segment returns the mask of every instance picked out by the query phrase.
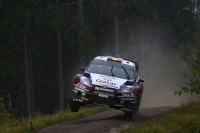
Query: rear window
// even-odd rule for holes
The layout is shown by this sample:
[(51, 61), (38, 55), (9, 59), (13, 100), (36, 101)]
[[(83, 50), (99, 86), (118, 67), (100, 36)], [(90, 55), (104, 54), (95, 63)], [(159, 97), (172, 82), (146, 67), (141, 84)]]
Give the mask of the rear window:
[[(106, 61), (102, 60), (94, 59), (89, 65), (86, 69), (88, 72), (100, 74), (110, 76), (118, 77), (119, 78), (128, 79), (128, 76), (129, 74), (130, 78), (131, 79), (135, 79), (137, 74), (135, 70), (135, 67), (134, 66), (130, 66), (125, 64), (124, 63), (122, 68), (122, 64), (117, 62), (111, 61)], [(125, 68), (128, 74), (128, 75), (127, 75), (124, 69), (123, 70), (123, 66)]]

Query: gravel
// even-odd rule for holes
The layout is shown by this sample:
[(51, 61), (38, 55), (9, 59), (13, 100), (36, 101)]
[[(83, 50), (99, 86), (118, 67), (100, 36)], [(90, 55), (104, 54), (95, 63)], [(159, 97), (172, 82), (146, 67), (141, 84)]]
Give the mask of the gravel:
[(174, 108), (172, 107), (152, 107), (150, 108), (140, 108), (138, 114), (137, 118), (133, 121), (132, 121), (125, 119), (124, 114), (125, 113), (120, 110), (116, 110), (106, 111), (89, 116), (85, 118), (68, 122), (50, 126), (42, 129), (37, 132), (38, 133), (120, 133), (127, 128), (131, 126), (133, 127), (135, 125), (140, 121), (145, 122), (150, 120), (161, 115), (163, 115), (167, 113)]

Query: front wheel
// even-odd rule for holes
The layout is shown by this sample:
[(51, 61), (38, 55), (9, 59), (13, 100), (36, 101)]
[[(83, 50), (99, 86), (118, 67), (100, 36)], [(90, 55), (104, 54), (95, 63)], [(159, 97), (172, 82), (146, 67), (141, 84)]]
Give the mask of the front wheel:
[(141, 100), (141, 95), (139, 95), (136, 102), (134, 106), (134, 109), (131, 111), (127, 111), (125, 112), (125, 116), (127, 119), (134, 120), (136, 119), (139, 108)]
[(78, 102), (77, 101), (73, 101), (73, 99), (71, 97), (70, 106), (71, 112), (78, 112), (80, 107)]

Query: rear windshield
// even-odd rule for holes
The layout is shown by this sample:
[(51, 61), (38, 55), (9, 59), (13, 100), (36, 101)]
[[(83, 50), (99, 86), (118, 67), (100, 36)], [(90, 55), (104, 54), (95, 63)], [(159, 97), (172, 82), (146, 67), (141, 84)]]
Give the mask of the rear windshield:
[[(110, 61), (106, 61), (102, 60), (94, 59), (89, 65), (86, 69), (88, 72), (100, 74), (110, 76), (112, 76), (125, 79), (136, 79), (136, 76), (137, 74), (134, 66), (130, 66), (130, 65), (123, 64), (123, 67), (122, 66), (122, 64), (117, 62)], [(124, 70), (123, 68), (124, 67)]]

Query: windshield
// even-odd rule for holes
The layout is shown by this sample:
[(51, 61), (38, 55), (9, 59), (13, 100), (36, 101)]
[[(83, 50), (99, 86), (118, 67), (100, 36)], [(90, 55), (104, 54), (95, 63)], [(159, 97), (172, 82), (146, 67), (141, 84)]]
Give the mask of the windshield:
[(119, 64), (121, 63), (111, 61), (107, 61), (95, 59), (96, 60), (93, 60), (87, 68), (86, 70), (89, 72), (93, 73), (97, 73), (99, 74), (111, 76), (125, 79), (135, 79), (136, 75), (136, 72), (133, 66), (123, 64), (125, 65)]

